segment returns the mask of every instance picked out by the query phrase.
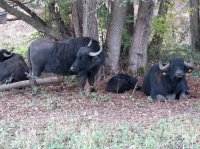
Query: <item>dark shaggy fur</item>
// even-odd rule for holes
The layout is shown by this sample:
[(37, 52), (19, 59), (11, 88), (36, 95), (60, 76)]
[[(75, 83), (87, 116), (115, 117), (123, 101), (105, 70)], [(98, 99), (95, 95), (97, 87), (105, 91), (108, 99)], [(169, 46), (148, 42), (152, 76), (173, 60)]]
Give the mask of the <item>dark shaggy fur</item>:
[[(162, 99), (179, 99), (183, 97), (185, 98), (185, 93), (186, 95), (189, 91), (189, 89), (187, 86), (187, 81), (185, 77), (185, 73), (190, 72), (188, 71), (192, 69), (192, 67), (188, 67), (185, 65), (184, 64), (184, 60), (181, 58), (176, 58), (178, 59), (173, 59), (169, 62), (170, 64), (169, 68), (166, 70), (164, 71), (166, 72), (161, 71), (158, 64), (153, 65), (144, 77), (142, 85), (143, 90), (146, 95), (150, 96), (154, 99), (157, 99), (158, 97), (162, 97)], [(180, 73), (180, 76), (177, 76), (177, 72)]]
[(137, 79), (131, 76), (124, 74), (118, 74), (114, 76), (108, 81), (106, 88), (107, 93), (108, 92), (119, 93), (123, 93), (127, 91), (132, 90), (134, 89), (137, 82)]
[[(28, 55), (30, 68), (34, 76), (39, 76), (43, 72), (51, 72), (60, 75), (66, 75), (77, 74), (79, 79), (80, 89), (83, 90), (85, 84), (87, 79), (93, 89), (91, 90), (94, 90), (93, 86), (94, 82), (94, 77), (97, 73), (101, 65), (103, 64), (104, 60), (104, 55), (102, 51), (99, 55), (98, 55), (94, 57), (89, 56), (89, 52), (97, 52), (101, 49), (99, 42), (95, 40), (88, 37), (79, 37), (81, 38), (68, 39), (70, 40), (62, 41), (52, 41), (44, 39), (40, 40), (33, 41), (30, 45), (29, 48), (29, 57)], [(89, 44), (92, 39), (91, 45), (89, 47), (88, 44)], [(73, 70), (70, 70), (71, 65), (73, 68)]]

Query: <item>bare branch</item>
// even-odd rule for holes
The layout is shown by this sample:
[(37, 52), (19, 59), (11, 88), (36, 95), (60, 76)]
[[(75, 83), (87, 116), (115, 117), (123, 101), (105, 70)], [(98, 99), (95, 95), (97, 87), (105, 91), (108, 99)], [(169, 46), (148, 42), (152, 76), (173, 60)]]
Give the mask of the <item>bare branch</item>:
[[(14, 8), (8, 4), (8, 3), (4, 1), (0, 1), (0, 7), (2, 8), (9, 13), (13, 15), (19, 19), (24, 21), (36, 29), (40, 32), (44, 33), (44, 34), (49, 36), (57, 40), (59, 40), (64, 39), (63, 35), (59, 32), (52, 28), (50, 28), (50, 27), (31, 17), (19, 10), (15, 8)], [(66, 36), (65, 38), (67, 38)]]
[(15, 21), (20, 19), (17, 18), (9, 18), (11, 19), (7, 19), (7, 21)]
[(26, 6), (24, 5), (26, 4), (19, 2), (21, 1), (15, 0), (9, 0), (16, 4), (30, 15), (32, 15), (30, 16), (36, 20), (40, 21), (42, 24), (46, 25), (46, 22), (43, 21), (45, 20), (43, 20), (33, 11)]

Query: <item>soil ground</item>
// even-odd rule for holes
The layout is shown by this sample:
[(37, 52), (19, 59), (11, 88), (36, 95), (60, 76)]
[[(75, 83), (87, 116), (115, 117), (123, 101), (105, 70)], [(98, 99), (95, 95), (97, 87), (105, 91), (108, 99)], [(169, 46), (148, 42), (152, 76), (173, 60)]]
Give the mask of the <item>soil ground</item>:
[[(131, 97), (132, 92), (130, 91), (123, 94), (114, 94), (104, 92), (107, 80), (96, 82), (97, 93), (91, 95), (87, 94), (84, 96), (80, 96), (78, 92), (78, 87), (76, 83), (63, 83), (54, 85), (50, 85), (41, 87), (41, 94), (36, 97), (32, 97), (30, 88), (0, 92), (0, 122), (10, 123), (12, 122), (16, 123), (33, 124), (37, 128), (44, 127), (51, 119), (61, 124), (65, 124), (72, 120), (82, 123), (89, 123), (93, 121), (97, 122), (103, 125), (107, 123), (112, 124), (117, 124), (123, 122), (123, 121), (128, 122), (134, 125), (147, 125), (160, 119), (171, 117), (175, 117), (183, 114), (187, 114), (199, 118), (200, 116), (200, 78), (190, 77), (188, 78), (189, 86), (193, 92), (188, 97), (189, 99), (185, 101), (171, 101), (163, 102), (153, 101), (144, 95), (142, 91), (135, 91), (134, 95)], [(2, 45), (6, 45), (10, 47), (18, 45), (24, 42), (30, 35), (26, 33), (33, 33), (35, 30), (22, 21), (8, 22), (8, 23), (0, 26), (0, 38), (3, 43)]]
[[(82, 96), (78, 94), (78, 85), (75, 83), (63, 83), (54, 85), (50, 85), (41, 87), (41, 92), (39, 96), (33, 97), (29, 88), (19, 90), (17, 89), (0, 93), (0, 119), (6, 123), (15, 122), (22, 122), (28, 125), (34, 124), (35, 127), (44, 127), (51, 119), (61, 124), (67, 124), (69, 121), (74, 120), (79, 123), (89, 123), (92, 121), (98, 122), (100, 124), (117, 124), (123, 122), (127, 122), (136, 125), (147, 125), (160, 119), (178, 116), (184, 114), (190, 115), (194, 118), (200, 118), (200, 78), (190, 77), (188, 78), (189, 86), (192, 91), (191, 95), (188, 95), (189, 100), (179, 101), (180, 100), (163, 102), (153, 101), (144, 95), (142, 91), (136, 91), (131, 97), (132, 91), (127, 92), (123, 94), (116, 94), (104, 92), (107, 80), (96, 82), (97, 93), (93, 94), (89, 94), (86, 92), (86, 95)], [(86, 90), (89, 88), (86, 85)]]

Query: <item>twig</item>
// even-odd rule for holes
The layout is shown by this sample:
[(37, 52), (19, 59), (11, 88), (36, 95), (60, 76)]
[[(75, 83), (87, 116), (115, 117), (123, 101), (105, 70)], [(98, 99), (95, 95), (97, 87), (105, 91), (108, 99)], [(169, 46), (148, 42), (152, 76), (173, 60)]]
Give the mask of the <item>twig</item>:
[(132, 93), (131, 96), (133, 96), (138, 85), (138, 81), (137, 81), (134, 88)]

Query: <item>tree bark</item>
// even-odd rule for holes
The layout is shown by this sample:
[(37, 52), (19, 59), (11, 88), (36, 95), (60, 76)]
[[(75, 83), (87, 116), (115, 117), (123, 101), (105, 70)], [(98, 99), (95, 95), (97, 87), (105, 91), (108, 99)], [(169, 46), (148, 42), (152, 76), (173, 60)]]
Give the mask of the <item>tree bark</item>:
[(196, 51), (200, 52), (200, 20), (199, 16), (200, 18), (199, 13), (199, 0), (191, 0), (189, 1), (190, 3), (190, 9), (191, 7), (190, 16), (190, 26), (191, 38), (191, 42), (192, 48), (195, 52)]
[[(26, 81), (22, 81), (9, 84), (1, 85), (0, 86), (0, 91), (10, 90), (13, 89), (17, 89), (26, 87), (30, 87), (30, 81), (28, 80), (24, 80)], [(51, 78), (36, 79), (37, 84), (39, 85), (43, 85), (52, 84), (59, 83), (63, 82), (63, 78), (61, 76), (60, 78), (56, 77), (49, 77)]]
[(45, 22), (41, 22), (41, 21), (37, 19), (32, 16), (30, 16), (15, 8), (11, 6), (6, 2), (4, 1), (0, 1), (0, 7), (2, 8), (9, 13), (13, 15), (19, 19), (24, 21), (33, 27), (40, 32), (44, 33), (44, 34), (49, 36), (57, 40), (60, 40), (64, 38), (61, 33), (52, 28), (51, 28), (48, 26), (43, 23)]
[(138, 70), (142, 69), (146, 66), (147, 62), (147, 46), (149, 41), (150, 31), (150, 27), (152, 20), (153, 12), (155, 3), (154, 0), (144, 1), (140, 0), (139, 3), (139, 7), (136, 21), (134, 34), (133, 36), (131, 45), (129, 53), (129, 64), (128, 69), (131, 73), (135, 73), (139, 71)]
[(78, 9), (78, 2), (82, 2), (79, 0), (77, 3), (77, 1), (72, 4), (72, 20), (75, 36), (76, 37), (81, 37), (81, 33), (82, 35), (81, 30), (81, 26), (80, 22), (81, 22), (79, 18)]
[(117, 0), (113, 2), (113, 8), (111, 14), (111, 20), (109, 25), (109, 29), (107, 33), (106, 42), (107, 47), (106, 54), (106, 65), (109, 70), (111, 74), (117, 73), (118, 71), (118, 66), (120, 54), (121, 42), (122, 35), (124, 23), (124, 21), (126, 14), (127, 6), (122, 4), (120, 1)]
[(88, 36), (93, 38), (97, 40), (99, 40), (98, 30), (97, 17), (97, 0), (82, 0), (83, 4), (83, 35), (84, 37)]
[(30, 16), (36, 20), (40, 21), (43, 25), (46, 25), (46, 21), (45, 23), (44, 20), (43, 20), (33, 11), (24, 5), (24, 4), (17, 0), (9, 0), (16, 4), (30, 15), (32, 15)]
[(55, 1), (51, 3), (48, 5), (48, 6), (50, 14), (53, 19), (53, 22), (54, 20), (58, 31), (63, 34), (61, 35), (64, 36), (70, 36), (70, 37), (72, 36), (69, 29), (68, 28), (65, 24), (61, 17), (60, 13), (57, 7), (55, 7), (55, 3), (56, 5)]

